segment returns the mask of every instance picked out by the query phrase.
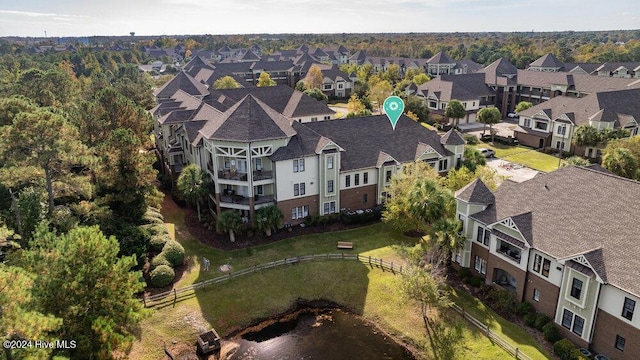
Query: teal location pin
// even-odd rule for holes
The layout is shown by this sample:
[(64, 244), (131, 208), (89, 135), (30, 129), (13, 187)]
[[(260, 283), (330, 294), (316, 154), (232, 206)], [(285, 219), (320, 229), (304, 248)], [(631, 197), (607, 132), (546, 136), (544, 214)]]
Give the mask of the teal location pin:
[(390, 96), (384, 101), (383, 108), (388, 118), (391, 123), (394, 131), (399, 118), (402, 114), (404, 109), (404, 102), (400, 97), (396, 96)]

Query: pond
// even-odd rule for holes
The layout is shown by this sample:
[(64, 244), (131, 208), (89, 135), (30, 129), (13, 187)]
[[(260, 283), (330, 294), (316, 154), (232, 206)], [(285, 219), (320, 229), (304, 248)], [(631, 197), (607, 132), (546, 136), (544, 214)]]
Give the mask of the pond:
[(416, 359), (408, 350), (355, 315), (336, 309), (303, 311), (292, 317), (285, 317), (262, 328), (258, 326), (256, 331), (247, 331), (238, 335), (232, 340), (223, 343), (220, 359), (227, 360), (272, 359), (289, 359), (293, 360), (312, 359), (336, 360), (353, 359), (362, 359), (381, 360), (385, 359), (410, 360)]

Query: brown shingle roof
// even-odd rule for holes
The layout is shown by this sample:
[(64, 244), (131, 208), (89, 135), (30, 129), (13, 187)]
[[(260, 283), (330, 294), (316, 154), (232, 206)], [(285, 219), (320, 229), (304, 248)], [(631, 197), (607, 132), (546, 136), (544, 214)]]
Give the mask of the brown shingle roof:
[(495, 193), (495, 203), (485, 210), (470, 216), (483, 223), (490, 224), (511, 217), (517, 217), (530, 211), (531, 228), (528, 241), (531, 246), (559, 259), (567, 259), (577, 255), (592, 252), (587, 258), (600, 276), (604, 276), (609, 283), (636, 295), (640, 295), (640, 283), (637, 279), (637, 272), (640, 267), (640, 241), (638, 220), (640, 216), (640, 208), (637, 203), (640, 193), (640, 182), (634, 181), (582, 167), (568, 166), (551, 173), (539, 175), (530, 180), (504, 188), (500, 187)]
[(468, 203), (481, 204), (488, 205), (494, 203), (494, 196), (490, 189), (479, 179), (476, 179), (464, 187), (455, 192), (455, 196), (456, 198)]

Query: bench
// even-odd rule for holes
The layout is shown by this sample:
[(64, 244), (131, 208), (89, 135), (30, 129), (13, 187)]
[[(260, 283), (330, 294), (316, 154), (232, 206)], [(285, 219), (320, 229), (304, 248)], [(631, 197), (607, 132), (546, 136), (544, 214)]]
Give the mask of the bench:
[(337, 244), (337, 248), (340, 249), (353, 249), (353, 242), (347, 242), (339, 241)]

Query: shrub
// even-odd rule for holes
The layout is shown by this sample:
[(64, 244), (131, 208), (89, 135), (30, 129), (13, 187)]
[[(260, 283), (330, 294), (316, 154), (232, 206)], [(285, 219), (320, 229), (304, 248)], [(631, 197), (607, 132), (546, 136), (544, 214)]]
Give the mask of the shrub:
[(553, 349), (554, 353), (563, 360), (579, 360), (586, 359), (580, 352), (576, 346), (567, 339), (562, 339), (553, 344)]
[(480, 277), (476, 276), (472, 276), (470, 279), (469, 283), (474, 287), (478, 288), (484, 283), (484, 279)]
[(167, 259), (165, 255), (166, 254), (162, 252), (152, 258), (151, 263), (151, 268), (154, 269), (160, 265), (164, 265), (171, 266), (171, 264)]
[(535, 325), (537, 316), (536, 313), (532, 312), (527, 314), (523, 317), (524, 322), (525, 322), (527, 326), (534, 327)]
[(163, 233), (161, 234), (153, 235), (150, 240), (149, 247), (150, 250), (157, 253), (162, 251), (164, 247), (167, 242), (172, 240), (168, 233)]
[(463, 281), (464, 283), (471, 275), (470, 270), (467, 268), (460, 268), (458, 271), (458, 275)]
[(512, 293), (508, 291), (500, 289), (493, 289), (489, 294), (489, 298), (493, 305), (495, 310), (500, 313), (504, 314), (513, 313), (515, 310), (515, 304), (514, 297)]
[(173, 267), (175, 267), (183, 265), (185, 256), (185, 252), (183, 247), (179, 242), (172, 240), (167, 241), (162, 250), (162, 254), (164, 254), (165, 258), (171, 263)]
[(544, 314), (541, 313), (537, 313), (535, 320), (534, 327), (539, 330), (543, 330), (542, 329), (546, 324), (550, 322), (550, 318)]
[(163, 224), (147, 224), (141, 226), (142, 228), (147, 230), (151, 236), (162, 234), (168, 234), (168, 230), (166, 226)]
[(463, 137), (465, 141), (468, 145), (476, 145), (479, 143), (479, 139), (475, 135), (471, 134), (464, 134)]
[(558, 328), (552, 323), (554, 322), (548, 322), (547, 324), (543, 326), (542, 331), (545, 338), (547, 340), (552, 343), (554, 343), (561, 339), (560, 333)]
[(522, 317), (523, 317), (534, 312), (533, 306), (530, 303), (526, 302), (522, 302), (517, 305), (516, 310), (516, 314)]
[(159, 288), (164, 287), (172, 283), (175, 277), (175, 272), (170, 266), (166, 265), (160, 265), (150, 272), (149, 281), (150, 286)]

